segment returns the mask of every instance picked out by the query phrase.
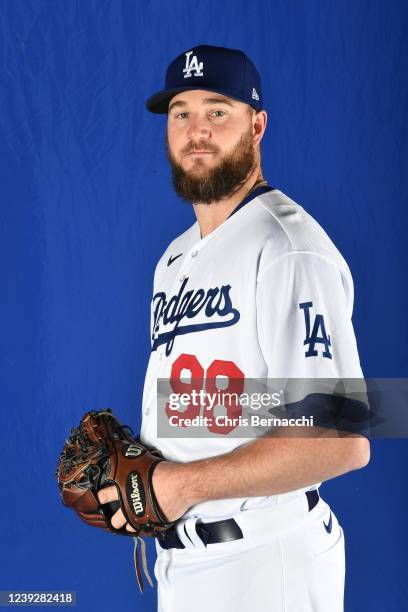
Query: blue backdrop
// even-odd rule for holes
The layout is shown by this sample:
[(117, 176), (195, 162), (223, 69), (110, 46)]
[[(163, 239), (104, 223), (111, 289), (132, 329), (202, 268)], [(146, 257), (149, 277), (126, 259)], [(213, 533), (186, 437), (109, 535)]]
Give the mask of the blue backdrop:
[[(124, 420), (139, 428), (142, 387), (149, 351), (149, 305), (155, 264), (167, 243), (195, 220), (191, 208), (173, 195), (164, 149), (165, 118), (153, 116), (144, 110), (144, 99), (161, 86), (167, 61), (191, 46), (204, 43), (241, 48), (252, 57), (262, 73), (269, 124), (263, 147), (263, 169), (270, 182), (303, 205), (324, 227), (347, 259), (354, 277), (356, 290), (354, 323), (365, 376), (407, 377), (407, 302), (406, 280), (408, 67), (407, 4), (402, 0), (248, 0), (145, 2), (134, 0), (2, 0), (0, 7), (0, 135), (1, 397), (2, 401), (1, 456), (2, 475), (0, 589), (76, 589), (80, 612), (155, 610), (154, 590), (140, 598), (134, 578), (130, 539), (114, 537), (86, 527), (60, 504), (54, 476), (55, 464), (67, 430), (86, 410), (112, 406)], [(406, 562), (406, 440), (374, 441), (370, 466), (323, 485), (322, 491), (344, 526), (347, 550), (346, 612), (399, 611), (408, 609)]]

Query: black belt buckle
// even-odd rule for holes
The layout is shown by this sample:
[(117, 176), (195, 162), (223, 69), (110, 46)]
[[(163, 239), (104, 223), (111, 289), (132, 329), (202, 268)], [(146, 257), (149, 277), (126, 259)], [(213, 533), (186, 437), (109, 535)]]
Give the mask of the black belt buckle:
[(197, 522), (195, 525), (196, 532), (205, 545), (224, 542), (233, 541), (244, 537), (241, 529), (236, 521), (232, 518), (226, 520), (208, 523)]

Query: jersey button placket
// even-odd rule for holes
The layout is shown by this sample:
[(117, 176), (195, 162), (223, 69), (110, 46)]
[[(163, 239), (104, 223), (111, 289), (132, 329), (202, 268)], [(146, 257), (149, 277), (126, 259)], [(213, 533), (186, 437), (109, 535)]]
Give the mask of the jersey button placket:
[[(188, 276), (188, 274), (184, 273), (189, 266), (189, 262), (188, 258), (186, 258), (183, 263), (179, 271), (180, 272), (184, 272), (180, 275), (179, 279), (179, 283), (183, 283), (184, 281)], [(190, 257), (193, 258), (197, 257), (199, 251), (197, 249), (193, 249), (190, 253)]]

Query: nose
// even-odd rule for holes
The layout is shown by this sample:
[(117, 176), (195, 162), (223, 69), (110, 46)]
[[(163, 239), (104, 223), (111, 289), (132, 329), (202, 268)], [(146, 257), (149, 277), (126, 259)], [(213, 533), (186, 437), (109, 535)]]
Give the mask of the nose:
[(190, 119), (188, 127), (187, 134), (190, 140), (194, 141), (199, 140), (208, 140), (211, 136), (211, 132), (209, 124), (207, 118), (201, 118), (198, 117)]

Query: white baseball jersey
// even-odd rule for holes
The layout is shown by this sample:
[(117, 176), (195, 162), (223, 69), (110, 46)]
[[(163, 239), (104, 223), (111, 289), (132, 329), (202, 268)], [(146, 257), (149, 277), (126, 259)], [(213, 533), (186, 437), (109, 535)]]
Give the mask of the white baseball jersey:
[[(351, 320), (353, 304), (353, 281), (347, 264), (323, 229), (302, 207), (278, 190), (270, 190), (255, 197), (232, 213), (229, 218), (203, 239), (197, 221), (171, 243), (159, 261), (155, 272), (151, 316), (152, 350), (146, 375), (143, 399), (142, 441), (160, 449), (168, 460), (187, 462), (226, 453), (249, 440), (221, 434), (208, 438), (160, 438), (157, 434), (157, 378), (177, 380), (188, 375), (196, 381), (221, 376), (236, 380), (250, 378), (362, 378), (362, 374)], [(306, 489), (275, 496), (208, 501), (193, 507), (185, 516), (215, 519), (227, 517), (241, 510), (255, 507), (261, 508), (298, 495)]]

